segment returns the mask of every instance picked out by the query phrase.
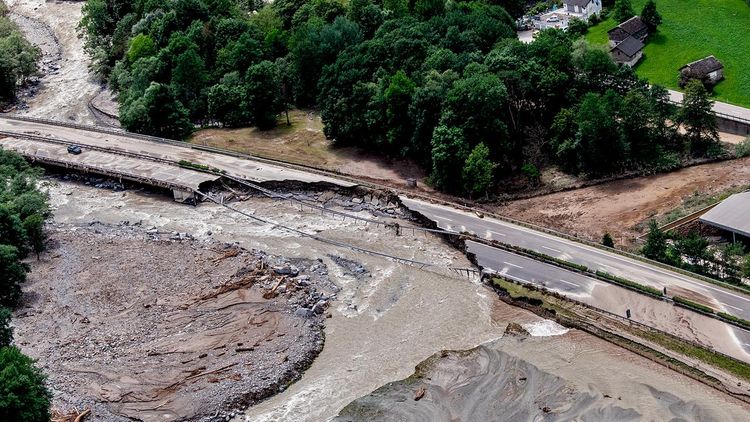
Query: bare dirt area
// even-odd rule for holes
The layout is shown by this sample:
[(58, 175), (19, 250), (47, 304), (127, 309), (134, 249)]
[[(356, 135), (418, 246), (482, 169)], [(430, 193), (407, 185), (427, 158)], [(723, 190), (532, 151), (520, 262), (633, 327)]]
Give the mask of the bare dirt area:
[(642, 232), (643, 222), (669, 212), (696, 194), (711, 195), (750, 184), (750, 158), (699, 165), (664, 174), (613, 181), (594, 186), (514, 201), (494, 208), (497, 213), (532, 223), (566, 232), (594, 241), (599, 241), (605, 232), (611, 233), (619, 246), (630, 245)]
[(63, 226), (52, 231), (51, 247), (34, 266), (29, 281), (25, 284), (23, 303), (15, 318), (17, 344), (41, 363), (50, 380), (55, 396), (54, 407), (66, 409), (90, 407), (96, 420), (220, 420), (247, 405), (276, 393), (298, 378), (323, 347), (323, 312), (336, 287), (328, 280), (326, 267), (317, 261), (289, 260), (216, 242), (191, 240), (187, 235), (162, 234), (133, 227), (95, 224), (87, 227)]
[(405, 179), (410, 178), (421, 180), (426, 177), (426, 173), (415, 164), (405, 160), (393, 159), (351, 147), (335, 147), (332, 142), (326, 139), (323, 130), (323, 126), (320, 116), (317, 112), (301, 110), (291, 110), (290, 115), (291, 126), (287, 126), (285, 119), (280, 119), (276, 129), (261, 131), (255, 128), (223, 129), (204, 129), (193, 135), (189, 142), (197, 144), (223, 148), (264, 157), (343, 173), (367, 179), (392, 182), (397, 185), (405, 185)]
[(690, 380), (644, 359), (576, 330), (563, 335), (548, 337), (528, 337), (523, 334), (506, 335), (501, 339), (470, 350), (439, 352), (418, 365), (413, 375), (406, 379), (388, 384), (349, 404), (335, 420), (341, 422), (367, 421), (492, 420), (503, 414), (503, 420), (524, 421), (549, 420), (592, 420), (621, 421), (656, 420), (712, 421), (742, 420), (747, 417), (748, 406), (707, 387), (693, 384)]
[(81, 9), (84, 2), (67, 1), (22, 0), (5, 0), (11, 11), (11, 17), (25, 33), (29, 41), (40, 47), (44, 54), (40, 68), (42, 75), (37, 86), (33, 88), (23, 100), (24, 104), (16, 112), (32, 116), (81, 123), (92, 124), (97, 121), (88, 108), (89, 101), (102, 90), (101, 86), (89, 73), (89, 61), (83, 49), (83, 40), (79, 38), (76, 29), (81, 18)]

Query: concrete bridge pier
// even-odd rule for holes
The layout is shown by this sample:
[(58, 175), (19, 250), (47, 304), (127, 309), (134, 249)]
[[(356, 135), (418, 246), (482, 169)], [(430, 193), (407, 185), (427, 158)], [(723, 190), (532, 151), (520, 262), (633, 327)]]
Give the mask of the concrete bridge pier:
[(186, 203), (195, 204), (196, 202), (195, 193), (190, 190), (181, 189), (177, 188), (172, 189), (174, 200), (177, 202), (182, 203)]

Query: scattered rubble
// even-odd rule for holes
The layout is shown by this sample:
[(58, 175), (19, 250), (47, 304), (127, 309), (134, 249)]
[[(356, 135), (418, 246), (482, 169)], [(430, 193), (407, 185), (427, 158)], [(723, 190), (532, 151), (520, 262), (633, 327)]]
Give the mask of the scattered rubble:
[(23, 301), (15, 319), (17, 345), (37, 360), (50, 379), (55, 405), (62, 415), (74, 409), (91, 408), (92, 420), (115, 421), (135, 419), (148, 421), (191, 420), (220, 421), (234, 416), (240, 409), (283, 390), (304, 372), (323, 347), (323, 314), (335, 296), (336, 286), (328, 279), (326, 266), (317, 260), (284, 258), (230, 244), (197, 240), (187, 233), (161, 233), (124, 220), (119, 226), (94, 222), (87, 227), (52, 226), (50, 247), (39, 262), (31, 262), (33, 270), (25, 286)]

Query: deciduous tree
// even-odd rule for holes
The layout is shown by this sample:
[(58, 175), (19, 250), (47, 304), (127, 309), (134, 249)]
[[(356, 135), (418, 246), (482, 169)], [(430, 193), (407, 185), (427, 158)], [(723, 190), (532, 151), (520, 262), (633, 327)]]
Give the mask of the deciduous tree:
[(662, 23), (662, 17), (657, 10), (655, 0), (648, 0), (643, 9), (640, 16), (649, 29), (649, 32), (652, 33), (656, 31), (658, 26)]
[(614, 6), (612, 12), (614, 19), (619, 23), (624, 22), (636, 15), (634, 11), (630, 0), (615, 0)]
[(34, 361), (15, 347), (0, 347), (0, 417), (5, 421), (46, 422), (50, 420), (49, 412), (52, 395), (46, 387), (44, 374), (34, 365)]
[(677, 116), (678, 123), (682, 125), (686, 133), (686, 136), (690, 144), (690, 150), (694, 155), (701, 156), (706, 154), (711, 146), (717, 145), (719, 141), (716, 118), (713, 108), (713, 101), (710, 100), (709, 95), (702, 83), (697, 80), (693, 80), (688, 83), (686, 87), (682, 104)]
[(488, 147), (483, 143), (479, 143), (474, 148), (465, 161), (462, 172), (462, 176), (464, 187), (464, 191), (471, 196), (482, 195), (487, 195), (490, 189), (493, 185), (495, 165), (490, 159), (490, 152)]

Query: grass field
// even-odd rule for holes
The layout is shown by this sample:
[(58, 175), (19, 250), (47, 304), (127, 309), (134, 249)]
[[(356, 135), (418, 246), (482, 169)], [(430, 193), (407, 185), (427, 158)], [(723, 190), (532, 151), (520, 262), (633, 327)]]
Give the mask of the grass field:
[[(654, 83), (678, 90), (678, 69), (685, 64), (712, 54), (724, 64), (725, 79), (714, 88), (714, 99), (743, 106), (750, 107), (750, 26), (750, 7), (745, 0), (656, 0), (657, 8), (664, 19), (657, 33), (649, 39), (644, 50), (644, 59), (635, 67), (638, 75)], [(616, 26), (616, 22), (610, 18), (591, 28), (586, 37), (592, 44), (607, 44), (607, 31)], [(638, 14), (647, 0), (632, 0), (634, 9)]]

